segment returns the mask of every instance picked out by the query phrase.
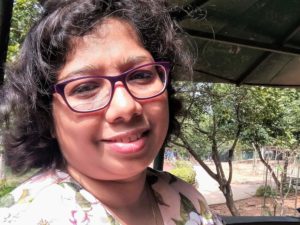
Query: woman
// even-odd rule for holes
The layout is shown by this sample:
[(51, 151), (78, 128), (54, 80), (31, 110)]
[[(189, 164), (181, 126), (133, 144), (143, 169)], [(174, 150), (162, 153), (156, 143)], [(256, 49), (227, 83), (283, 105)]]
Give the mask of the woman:
[(46, 2), (41, 17), (28, 33), (16, 65), (10, 69), (4, 89), (4, 102), (2, 108), (2, 116), (5, 120), (4, 145), (7, 163), (14, 172), (22, 173), (34, 168), (39, 168), (40, 172), (19, 187), (1, 201), (0, 218), (1, 224), (125, 224), (129, 225), (188, 224), (221, 224), (217, 217), (211, 214), (203, 198), (194, 188), (169, 174), (160, 172), (147, 168), (160, 150), (168, 135), (173, 131), (176, 124), (174, 116), (177, 101), (172, 96), (170, 65), (178, 64), (191, 67), (188, 55), (181, 50), (183, 42), (176, 32), (176, 27), (169, 17), (163, 0), (130, 0), (109, 1), (97, 0), (63, 0)]

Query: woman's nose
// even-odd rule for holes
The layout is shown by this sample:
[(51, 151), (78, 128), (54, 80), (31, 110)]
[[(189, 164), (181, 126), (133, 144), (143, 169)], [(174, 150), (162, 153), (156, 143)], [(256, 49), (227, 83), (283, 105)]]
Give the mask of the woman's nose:
[(133, 118), (137, 116), (142, 114), (142, 105), (132, 97), (123, 84), (118, 84), (118, 82), (115, 86), (115, 89), (113, 94), (112, 99), (106, 111), (105, 116), (107, 121), (111, 123), (117, 122), (121, 121), (128, 122)]

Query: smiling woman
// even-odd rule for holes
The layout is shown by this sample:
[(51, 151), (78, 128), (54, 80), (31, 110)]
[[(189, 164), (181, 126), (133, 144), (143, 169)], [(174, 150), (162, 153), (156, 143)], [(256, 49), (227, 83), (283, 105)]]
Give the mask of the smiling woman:
[(6, 128), (3, 137), (7, 165), (16, 173), (22, 173), (37, 167), (39, 172), (0, 201), (0, 224), (122, 224), (126, 225), (221, 224), (220, 220), (210, 212), (204, 199), (192, 186), (165, 172), (156, 171), (148, 167), (176, 127), (175, 114), (180, 108), (177, 100), (173, 97), (172, 76), (176, 71), (171, 65), (177, 64), (191, 69), (189, 54), (183, 51), (183, 41), (176, 31), (176, 24), (170, 19), (165, 1), (127, 0), (110, 1), (96, 0), (70, 0), (48, 1), (44, 3), (44, 10), (39, 19), (28, 33), (16, 63), (8, 69), (7, 81), (2, 91), (6, 95), (1, 105), (1, 120)]

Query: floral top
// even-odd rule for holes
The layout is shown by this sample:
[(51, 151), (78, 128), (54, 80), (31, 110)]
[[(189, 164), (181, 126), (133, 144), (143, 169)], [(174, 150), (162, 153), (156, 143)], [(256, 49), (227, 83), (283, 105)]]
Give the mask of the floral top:
[[(35, 176), (19, 186), (14, 191), (0, 199), (0, 224), (3, 225), (94, 225), (121, 225), (95, 197), (81, 186), (66, 173), (59, 170), (50, 170), (52, 171), (43, 172)], [(214, 224), (218, 225), (222, 224), (221, 220), (210, 212), (203, 196), (190, 185), (170, 174), (166, 172), (159, 172), (149, 168), (147, 171), (147, 180), (151, 186), (157, 202), (165, 225), (210, 225)]]

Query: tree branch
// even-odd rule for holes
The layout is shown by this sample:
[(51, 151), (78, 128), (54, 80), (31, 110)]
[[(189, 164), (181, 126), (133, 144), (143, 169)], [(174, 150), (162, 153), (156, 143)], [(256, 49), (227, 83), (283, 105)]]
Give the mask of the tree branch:
[(217, 175), (205, 164), (201, 158), (199, 158), (195, 151), (194, 151), (185, 138), (181, 135), (180, 134), (180, 138), (183, 143), (184, 144), (177, 143), (173, 143), (181, 147), (183, 147), (188, 150), (188, 151), (194, 158), (202, 167), (213, 179), (217, 180)]
[(209, 132), (202, 129), (203, 128), (198, 127), (194, 127), (195, 130), (199, 132), (208, 136), (209, 136)]
[(273, 170), (269, 164), (265, 161), (262, 155), (259, 145), (255, 143), (252, 143), (252, 144), (254, 148), (258, 153), (259, 157), (263, 164), (264, 164), (271, 174), (274, 181), (278, 190), (280, 190), (280, 188), (281, 184), (279, 180), (276, 176)]

